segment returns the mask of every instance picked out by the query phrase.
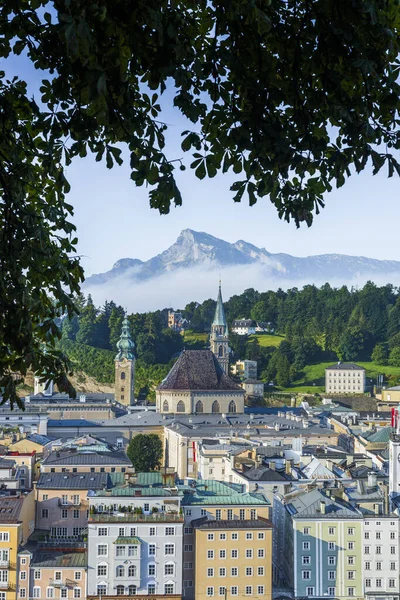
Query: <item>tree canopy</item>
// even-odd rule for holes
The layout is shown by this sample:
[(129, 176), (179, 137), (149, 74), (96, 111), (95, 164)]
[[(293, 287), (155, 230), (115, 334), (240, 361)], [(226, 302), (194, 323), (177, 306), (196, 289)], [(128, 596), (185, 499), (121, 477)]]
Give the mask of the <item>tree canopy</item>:
[(0, 7), (0, 59), (19, 53), (32, 63), (42, 81), (39, 98), (32, 98), (23, 79), (7, 77), (7, 60), (0, 74), (0, 216), (2, 223), (0, 238), (1, 281), (0, 380), (5, 399), (16, 399), (14, 372), (24, 375), (29, 368), (55, 380), (63, 390), (67, 387), (65, 357), (56, 351), (55, 338), (59, 335), (55, 319), (62, 314), (74, 314), (73, 294), (78, 292), (83, 273), (75, 253), (77, 241), (71, 221), (73, 209), (64, 199), (70, 189), (63, 170), (73, 159), (92, 153), (109, 168), (122, 162), (121, 144), (129, 151), (132, 180), (138, 185), (149, 185), (150, 206), (164, 213), (183, 202), (176, 180), (176, 169), (185, 169), (185, 157), (168, 155), (165, 139), (167, 127), (160, 108), (168, 87), (168, 101), (188, 120), (181, 147), (198, 179), (228, 172), (237, 176), (232, 188), (234, 200), (267, 198), (276, 206), (279, 217), (309, 224), (324, 204), (324, 193), (344, 184), (347, 177), (371, 164), (375, 174), (386, 164), (389, 177), (400, 170), (397, 158), (400, 144), (399, 119), (399, 10), (397, 0), (255, 0), (251, 2), (206, 0), (66, 0), (2, 0)]
[(131, 461), (136, 473), (153, 471), (160, 467), (163, 455), (163, 448), (161, 440), (157, 434), (138, 434), (130, 440), (127, 450), (128, 457)]

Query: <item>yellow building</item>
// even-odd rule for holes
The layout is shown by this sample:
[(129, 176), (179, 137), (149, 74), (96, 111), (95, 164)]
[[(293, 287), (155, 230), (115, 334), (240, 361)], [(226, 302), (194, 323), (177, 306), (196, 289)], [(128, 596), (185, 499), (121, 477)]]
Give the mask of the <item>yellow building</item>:
[(25, 544), (29, 536), (34, 531), (34, 492), (18, 497), (6, 497), (0, 498), (0, 600), (15, 600), (17, 588), (17, 559), (19, 546)]
[(201, 600), (216, 596), (226, 599), (231, 599), (250, 597), (262, 600), (270, 600), (272, 596), (272, 525), (269, 520), (260, 517), (256, 519), (242, 520), (210, 520), (206, 518), (196, 520), (192, 523), (195, 531), (195, 600)]

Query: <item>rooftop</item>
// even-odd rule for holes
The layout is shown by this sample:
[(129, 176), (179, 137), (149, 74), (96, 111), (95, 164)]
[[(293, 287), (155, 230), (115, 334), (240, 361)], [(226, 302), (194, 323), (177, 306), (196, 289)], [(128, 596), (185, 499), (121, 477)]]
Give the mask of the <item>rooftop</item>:
[(251, 481), (270, 482), (287, 482), (292, 480), (292, 476), (289, 476), (282, 472), (278, 472), (275, 470), (265, 466), (261, 466), (252, 468), (242, 473), (242, 472), (239, 473), (242, 477)]
[(123, 523), (146, 522), (150, 523), (165, 522), (184, 522), (184, 516), (167, 512), (160, 512), (147, 515), (142, 514), (128, 513), (122, 515), (120, 514), (115, 514), (101, 513), (89, 515), (88, 522), (97, 523), (109, 522), (114, 523)]
[[(348, 503), (325, 495), (320, 491), (315, 489), (311, 491), (297, 494), (288, 494), (285, 498), (287, 511), (291, 514), (293, 518), (309, 518), (339, 519), (348, 518), (355, 519), (362, 518), (362, 512), (353, 507)], [(322, 506), (325, 506), (325, 515), (322, 511)]]
[(242, 392), (242, 388), (227, 376), (213, 353), (209, 350), (184, 350), (166, 377), (158, 387), (157, 390), (200, 390), (231, 391)]
[(43, 466), (72, 465), (99, 465), (104, 466), (117, 465), (132, 466), (131, 462), (123, 451), (105, 452), (97, 451), (95, 447), (89, 452), (85, 452), (83, 446), (82, 450), (66, 450), (51, 452), (47, 458), (43, 460)]
[(205, 530), (224, 529), (272, 529), (273, 527), (272, 523), (267, 519), (260, 518), (252, 520), (210, 520), (206, 517), (192, 521), (192, 525), (197, 529)]
[(345, 363), (338, 362), (338, 363), (333, 365), (326, 368), (326, 370), (357, 370), (364, 371), (366, 370), (362, 367), (354, 363)]
[(78, 551), (74, 552), (70, 550), (64, 551), (57, 548), (49, 548), (47, 549), (40, 549), (35, 552), (31, 564), (32, 567), (41, 567), (46, 568), (50, 567), (65, 568), (80, 568), (87, 569), (87, 552), (83, 551)]
[(89, 490), (106, 489), (112, 485), (109, 474), (105, 473), (96, 473), (86, 472), (84, 473), (42, 473), (39, 478), (36, 485), (37, 489), (60, 489), (83, 490)]
[(19, 520), (21, 510), (23, 505), (24, 499), (20, 497), (0, 497), (0, 524), (9, 523), (17, 523)]

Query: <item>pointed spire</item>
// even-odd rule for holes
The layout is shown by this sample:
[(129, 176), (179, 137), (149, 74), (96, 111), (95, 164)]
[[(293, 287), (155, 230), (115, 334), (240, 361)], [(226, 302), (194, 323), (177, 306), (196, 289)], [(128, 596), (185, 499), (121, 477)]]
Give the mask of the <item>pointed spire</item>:
[(221, 289), (221, 280), (219, 280), (219, 289), (216, 308), (214, 318), (212, 325), (215, 326), (222, 326), (226, 329), (224, 330), (227, 331), (227, 324), (223, 305)]
[(134, 349), (135, 345), (132, 339), (130, 331), (130, 325), (126, 313), (122, 323), (122, 329), (121, 336), (117, 344), (118, 352), (114, 360), (120, 360), (124, 359), (133, 360), (135, 359), (134, 353)]

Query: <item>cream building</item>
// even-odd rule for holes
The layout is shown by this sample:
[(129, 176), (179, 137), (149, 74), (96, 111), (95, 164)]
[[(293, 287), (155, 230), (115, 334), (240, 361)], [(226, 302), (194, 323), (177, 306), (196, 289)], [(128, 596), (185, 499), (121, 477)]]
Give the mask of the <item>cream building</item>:
[(353, 363), (343, 363), (340, 362), (325, 369), (325, 389), (326, 393), (335, 394), (364, 394), (366, 381), (365, 369)]

